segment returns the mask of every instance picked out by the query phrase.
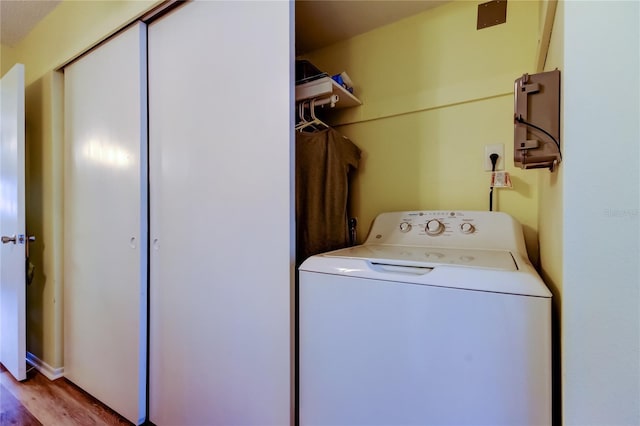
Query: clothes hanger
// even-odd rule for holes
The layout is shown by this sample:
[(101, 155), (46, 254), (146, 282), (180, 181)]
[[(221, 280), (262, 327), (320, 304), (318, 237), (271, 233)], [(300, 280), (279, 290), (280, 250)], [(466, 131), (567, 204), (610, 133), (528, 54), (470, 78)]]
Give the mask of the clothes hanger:
[[(309, 103), (309, 107), (311, 119), (311, 121), (305, 121), (295, 126), (295, 130), (300, 131), (306, 128), (311, 127), (315, 130), (321, 130), (324, 128), (329, 128), (330, 126), (325, 123), (321, 120), (315, 115), (315, 107), (316, 99), (312, 99)], [(304, 111), (304, 106), (305, 102), (302, 102), (302, 110)], [(302, 119), (305, 120), (303, 111)], [(316, 126), (321, 126), (319, 128)]]
[(296, 126), (302, 123), (306, 123), (307, 121), (304, 115), (304, 106), (306, 101), (301, 101), (303, 102), (298, 103), (298, 114), (299, 122)]

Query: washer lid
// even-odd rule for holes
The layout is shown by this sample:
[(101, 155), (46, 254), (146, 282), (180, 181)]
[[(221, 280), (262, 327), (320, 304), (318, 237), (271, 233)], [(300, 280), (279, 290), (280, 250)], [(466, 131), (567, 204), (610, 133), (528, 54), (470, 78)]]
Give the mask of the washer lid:
[(350, 258), (367, 260), (375, 264), (429, 268), (434, 268), (441, 265), (448, 265), (469, 268), (508, 271), (517, 271), (518, 267), (513, 257), (509, 251), (495, 250), (447, 248), (432, 247), (365, 244), (323, 254), (328, 257)]

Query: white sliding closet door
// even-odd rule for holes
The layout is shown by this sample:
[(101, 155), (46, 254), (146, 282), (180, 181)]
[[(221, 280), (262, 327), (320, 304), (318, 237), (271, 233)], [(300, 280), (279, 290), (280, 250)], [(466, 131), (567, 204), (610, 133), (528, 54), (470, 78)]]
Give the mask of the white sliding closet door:
[(134, 423), (144, 421), (146, 392), (147, 218), (147, 161), (146, 30), (144, 24), (136, 24), (65, 68), (65, 141), (64, 292), (64, 341), (65, 377)]
[(151, 261), (150, 340), (150, 420), (158, 425), (289, 425), (291, 404), (291, 333), (290, 296), (292, 277), (291, 146), (290, 3), (285, 1), (255, 2), (190, 2), (149, 26), (150, 213)]

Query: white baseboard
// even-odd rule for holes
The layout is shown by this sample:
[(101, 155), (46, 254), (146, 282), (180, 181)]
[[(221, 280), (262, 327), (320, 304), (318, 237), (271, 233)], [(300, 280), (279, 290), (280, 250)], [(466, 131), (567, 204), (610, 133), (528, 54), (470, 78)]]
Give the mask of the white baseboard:
[(54, 380), (59, 378), (64, 377), (64, 367), (54, 368), (38, 358), (38, 357), (27, 351), (27, 362), (35, 368), (42, 374), (50, 380)]

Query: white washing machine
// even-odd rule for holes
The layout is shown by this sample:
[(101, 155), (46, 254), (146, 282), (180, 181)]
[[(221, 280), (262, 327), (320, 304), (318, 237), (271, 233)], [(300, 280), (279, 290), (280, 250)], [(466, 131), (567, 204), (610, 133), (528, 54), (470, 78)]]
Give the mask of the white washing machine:
[(521, 225), (506, 213), (466, 211), (411, 211), (380, 214), (375, 220), (368, 237), (363, 245), (311, 257), (300, 266), (299, 297), (299, 418), (301, 426), (410, 425), (551, 425), (551, 294), (528, 260)]

